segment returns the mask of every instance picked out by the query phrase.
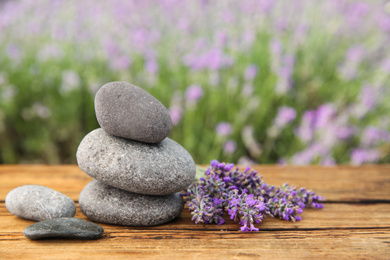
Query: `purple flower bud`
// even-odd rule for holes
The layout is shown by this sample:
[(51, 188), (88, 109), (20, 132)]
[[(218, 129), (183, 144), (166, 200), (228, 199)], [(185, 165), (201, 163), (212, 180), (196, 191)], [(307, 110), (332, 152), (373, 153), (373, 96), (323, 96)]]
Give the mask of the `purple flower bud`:
[(214, 160), (213, 159), (210, 163), (210, 164), (212, 168), (216, 168), (218, 166), (219, 162), (220, 161)]
[(224, 167), (225, 170), (228, 171), (232, 170), (234, 168), (234, 164), (232, 163), (228, 164), (227, 163)]
[(181, 108), (177, 106), (174, 106), (170, 108), (169, 111), (172, 121), (173, 126), (174, 125), (177, 125), (180, 121), (182, 117), (182, 110)]
[[(237, 147), (237, 145), (235, 141), (231, 140), (228, 140), (224, 143), (223, 148), (224, 152), (227, 154), (232, 154), (236, 151)], [(234, 168), (234, 163), (233, 166)]]
[(186, 100), (191, 103), (197, 103), (197, 102), (203, 95), (203, 90), (201, 86), (197, 85), (190, 85), (187, 89), (185, 93)]
[(286, 126), (289, 123), (294, 120), (296, 116), (296, 112), (294, 108), (289, 107), (285, 106), (283, 106), (279, 108), (277, 115), (274, 121), (275, 126), (278, 128), (282, 128)]
[(231, 132), (231, 125), (227, 122), (223, 122), (219, 123), (216, 127), (216, 129), (217, 135), (222, 136), (228, 136)]
[(253, 65), (248, 66), (245, 71), (245, 77), (244, 75), (245, 80), (249, 81), (254, 79), (257, 74), (258, 70), (258, 67), (257, 66), (252, 64)]
[(353, 165), (360, 165), (364, 163), (370, 163), (377, 162), (380, 158), (380, 151), (375, 149), (366, 149), (368, 150), (362, 149), (353, 149), (351, 153), (351, 161)]

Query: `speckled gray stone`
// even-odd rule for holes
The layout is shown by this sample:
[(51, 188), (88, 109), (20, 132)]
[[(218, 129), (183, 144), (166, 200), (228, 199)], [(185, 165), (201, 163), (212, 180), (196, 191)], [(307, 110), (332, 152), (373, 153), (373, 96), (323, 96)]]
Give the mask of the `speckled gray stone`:
[(184, 206), (184, 202), (179, 193), (158, 196), (152, 195), (144, 195), (133, 193), (112, 187), (101, 182), (93, 180), (82, 190), (79, 199), (79, 205), (82, 212), (91, 220), (104, 223), (111, 224), (134, 226), (150, 226), (159, 225), (170, 221), (177, 217), (182, 211)]
[(22, 218), (38, 221), (48, 220), (50, 219), (62, 217), (73, 217), (76, 212), (76, 206), (72, 199), (59, 192), (44, 186), (36, 185), (24, 185), (11, 190), (7, 195), (5, 201), (5, 205), (8, 211), (12, 214)]
[(157, 144), (148, 144), (127, 139), (111, 136), (101, 129), (96, 129), (84, 137), (78, 148), (76, 156), (79, 167), (87, 174), (96, 179), (114, 187), (140, 194), (159, 195), (164, 195), (180, 191), (186, 189), (194, 180), (196, 172), (196, 166), (191, 156), (184, 148), (174, 141), (168, 138)]
[(97, 119), (101, 127), (108, 133), (112, 135), (129, 139), (150, 143), (156, 143), (161, 141), (170, 134), (172, 126), (172, 121), (169, 112), (165, 106), (160, 103), (157, 99), (142, 89), (126, 82), (110, 82), (101, 87), (98, 91), (95, 97), (95, 110)]
[(23, 233), (26, 238), (34, 240), (46, 238), (62, 238), (89, 239), (98, 239), (102, 237), (105, 230), (100, 226), (94, 223), (84, 220), (76, 218), (57, 218), (53, 219), (39, 222), (31, 225), (26, 228)]

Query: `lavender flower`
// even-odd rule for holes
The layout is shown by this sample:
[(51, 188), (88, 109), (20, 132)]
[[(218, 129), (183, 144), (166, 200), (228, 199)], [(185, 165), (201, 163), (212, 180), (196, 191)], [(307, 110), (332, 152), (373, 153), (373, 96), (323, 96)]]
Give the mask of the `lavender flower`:
[(225, 221), (223, 218), (222, 201), (216, 198), (212, 198), (209, 194), (205, 193), (205, 190), (201, 186), (193, 185), (186, 191), (188, 192), (184, 195), (189, 197), (187, 197), (187, 204), (189, 208), (189, 211), (192, 211), (191, 215), (193, 216), (191, 220), (195, 222), (195, 224), (201, 223), (208, 224), (216, 223), (219, 225), (223, 224)]
[(231, 140), (228, 140), (224, 143), (223, 148), (223, 149), (226, 154), (232, 154), (236, 151), (237, 147), (237, 143), (235, 141)]
[(170, 115), (172, 120), (172, 124), (175, 125), (177, 125), (180, 121), (182, 117), (182, 111), (181, 107), (177, 106), (172, 106), (169, 110)]
[(224, 137), (224, 136), (228, 136), (231, 132), (231, 125), (227, 122), (220, 122), (216, 127), (217, 136), (218, 135)]
[(197, 103), (197, 102), (203, 95), (203, 90), (201, 86), (193, 84), (188, 87), (185, 93), (186, 100), (191, 103)]
[(215, 223), (221, 226), (225, 221), (223, 217), (226, 210), (231, 219), (237, 222), (241, 225), (240, 230), (244, 232), (253, 231), (259, 231), (254, 224), (259, 224), (267, 215), (280, 218), (286, 220), (301, 221), (300, 215), (305, 207), (322, 208), (323, 197), (317, 195), (313, 192), (302, 188), (298, 189), (293, 186), (285, 184), (278, 188), (264, 182), (259, 174), (248, 166), (244, 171), (241, 171), (232, 164), (222, 163), (215, 160), (211, 161), (210, 166), (205, 172), (205, 178), (200, 178), (199, 183), (192, 184), (183, 195), (192, 214), (192, 222), (208, 224)]
[(234, 190), (229, 193), (228, 198), (229, 203), (227, 209), (229, 215), (231, 220), (238, 221), (241, 226), (240, 230), (244, 232), (253, 231), (259, 231), (259, 229), (255, 228), (254, 224), (258, 224), (262, 221), (265, 216), (266, 207), (261, 197), (255, 198), (253, 193), (248, 195), (246, 192), (239, 194), (239, 190)]
[(359, 148), (357, 149), (353, 149), (351, 152), (351, 161), (352, 165), (360, 165), (364, 163), (372, 163), (377, 162), (380, 158), (380, 151), (375, 149), (365, 149)]
[(390, 134), (386, 131), (372, 126), (368, 126), (370, 127), (365, 128), (363, 132), (361, 140), (362, 144), (366, 147), (374, 146), (383, 141), (387, 141), (390, 136)]
[(283, 106), (279, 108), (277, 115), (274, 121), (275, 126), (280, 129), (281, 128), (285, 127), (287, 124), (294, 120), (296, 116), (296, 112), (294, 108), (289, 107), (285, 106)]
[(258, 70), (258, 67), (257, 66), (252, 64), (253, 65), (248, 66), (245, 71), (244, 76), (245, 80), (249, 81), (254, 79), (257, 74)]

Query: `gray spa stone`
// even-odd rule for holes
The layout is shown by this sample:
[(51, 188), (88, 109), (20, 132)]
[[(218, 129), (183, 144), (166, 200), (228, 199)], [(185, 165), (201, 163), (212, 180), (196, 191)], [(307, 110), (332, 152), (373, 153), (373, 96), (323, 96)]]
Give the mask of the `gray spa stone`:
[(140, 194), (159, 195), (164, 195), (180, 191), (186, 189), (194, 180), (196, 172), (196, 166), (191, 156), (184, 148), (174, 141), (168, 138), (157, 144), (148, 144), (127, 139), (116, 137), (108, 134), (102, 129), (96, 129), (84, 137), (78, 148), (76, 156), (79, 167), (87, 174), (96, 179), (114, 187)]
[(98, 239), (102, 237), (105, 230), (100, 226), (94, 223), (84, 220), (76, 218), (57, 218), (53, 219), (39, 222), (31, 225), (26, 228), (23, 233), (26, 238), (34, 240), (46, 238), (62, 238), (89, 239)]
[(36, 185), (24, 185), (11, 190), (7, 195), (5, 199), (5, 205), (8, 211), (12, 214), (22, 218), (38, 221), (48, 220), (50, 219), (62, 217), (73, 217), (76, 212), (76, 206), (72, 199), (65, 195), (59, 192), (44, 186)]
[(160, 103), (157, 99), (142, 89), (126, 82), (110, 82), (101, 87), (98, 91), (95, 97), (95, 110), (97, 119), (101, 127), (109, 134), (116, 136), (148, 143), (156, 143), (161, 141), (170, 134), (172, 126), (172, 121), (169, 112), (165, 106)]
[(182, 211), (185, 203), (179, 193), (158, 196), (152, 195), (144, 195), (133, 193), (112, 187), (101, 182), (93, 180), (82, 190), (79, 199), (79, 205), (82, 212), (91, 220), (104, 223), (111, 224), (134, 226), (150, 226), (159, 225), (170, 221), (177, 217)]

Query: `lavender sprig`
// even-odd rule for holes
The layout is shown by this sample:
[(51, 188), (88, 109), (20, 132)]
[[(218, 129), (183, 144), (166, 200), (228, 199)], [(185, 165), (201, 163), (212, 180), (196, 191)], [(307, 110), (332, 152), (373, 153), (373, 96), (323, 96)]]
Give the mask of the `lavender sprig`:
[(196, 224), (200, 223), (209, 224), (215, 223), (219, 225), (223, 224), (225, 221), (223, 217), (224, 213), (223, 210), (222, 201), (216, 198), (213, 198), (203, 190), (201, 186), (196, 185), (192, 184), (188, 189), (186, 193), (181, 195), (187, 196), (186, 201), (190, 211), (192, 215), (192, 220)]
[(227, 210), (231, 220), (238, 221), (241, 226), (240, 230), (244, 232), (253, 231), (259, 231), (259, 229), (255, 228), (254, 224), (258, 224), (262, 221), (265, 216), (266, 207), (261, 197), (256, 198), (253, 194), (247, 194), (245, 190), (243, 193), (239, 194), (238, 190), (234, 190), (229, 193), (228, 198), (228, 205)]
[(237, 222), (241, 225), (240, 230), (244, 232), (253, 231), (259, 231), (254, 224), (259, 224), (267, 215), (294, 222), (302, 219), (300, 215), (305, 207), (320, 208), (324, 208), (321, 202), (325, 200), (323, 197), (317, 195), (312, 191), (284, 184), (280, 187), (269, 185), (263, 181), (261, 175), (256, 171), (248, 167), (242, 172), (238, 168), (234, 168), (234, 164), (221, 163), (216, 160), (210, 162), (210, 166), (205, 172), (205, 178), (200, 178), (199, 182), (191, 185), (183, 195), (192, 214), (192, 222), (208, 224), (215, 223), (219, 225), (223, 224), (225, 221), (223, 217), (226, 210), (231, 219)]

